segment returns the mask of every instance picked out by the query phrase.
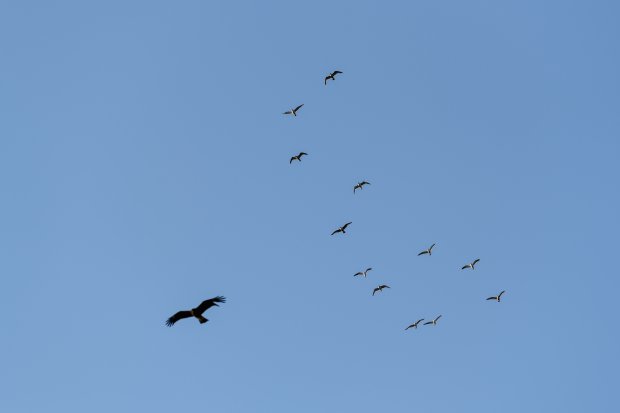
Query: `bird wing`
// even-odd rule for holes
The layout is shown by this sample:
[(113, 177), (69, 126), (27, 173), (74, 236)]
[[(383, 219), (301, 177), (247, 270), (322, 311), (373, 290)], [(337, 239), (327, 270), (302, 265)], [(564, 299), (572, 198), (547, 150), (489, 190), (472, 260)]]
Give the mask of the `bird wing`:
[(431, 321), (427, 322), (422, 324), (425, 325), (433, 324), (433, 322)]
[(338, 229), (334, 231), (330, 234), (333, 235), (337, 233), (341, 232), (341, 229)]
[(501, 292), (500, 293), (498, 296), (499, 299), (505, 292), (505, 290), (504, 290)]
[(366, 181), (364, 181), (360, 183), (362, 184), (360, 185), (366, 185), (364, 184), (369, 185), (370, 185), (370, 183)]
[(436, 318), (435, 318), (434, 322), (436, 323), (442, 316), (443, 315), (440, 315)]
[(427, 252), (426, 250), (421, 252), (418, 254), (418, 256), (426, 254), (428, 254), (428, 250)]
[(292, 114), (292, 111), (288, 110), (290, 111), (283, 112), (283, 114), (288, 115)]
[(294, 109), (293, 108), (293, 112), (297, 112), (300, 108), (304, 106), (304, 104), (302, 104), (298, 106)]
[(332, 75), (340, 74), (344, 73), (342, 72), (337, 70), (333, 72)]
[(347, 223), (344, 225), (343, 225), (342, 229), (345, 229), (353, 222), (349, 222)]
[(307, 157), (308, 154), (304, 152), (300, 152), (299, 157), (304, 156), (302, 155), (306, 155)]
[(412, 324), (408, 326), (405, 330), (405, 331), (409, 329), (410, 328), (415, 326), (415, 324)]
[(200, 314), (218, 303), (225, 303), (226, 301), (225, 297), (219, 296), (203, 301), (196, 309), (196, 311), (200, 313)]
[(327, 82), (327, 81), (330, 77), (331, 76), (326, 76), (324, 79), (324, 83), (326, 86)]
[(462, 270), (463, 270), (470, 267), (470, 264), (468, 264), (464, 266), (463, 265)]
[(354, 274), (354, 276), (363, 275), (363, 272), (358, 272)]
[(485, 300), (497, 300), (497, 297), (493, 296), (491, 297), (489, 297)]
[(294, 159), (295, 161), (296, 157), (294, 156), (290, 158), (290, 163), (289, 161), (290, 165)]
[(375, 288), (373, 291), (372, 295), (374, 296), (377, 291), (380, 291), (380, 288)]
[(429, 251), (430, 249), (431, 251), (436, 244), (435, 243), (433, 244), (429, 247)]
[(416, 325), (425, 319), (418, 319), (420, 320), (416, 321), (415, 325), (416, 323)]
[(180, 311), (175, 314), (169, 318), (166, 322), (166, 325), (169, 327), (173, 326), (176, 322), (182, 319), (192, 317), (192, 315), (191, 311), (183, 310), (185, 311)]
[(480, 259), (475, 259), (472, 264), (473, 265), (474, 265), (480, 261)]
[(380, 288), (391, 288), (387, 285), (381, 285)]
[(370, 267), (366, 269), (366, 272), (370, 271), (371, 269), (372, 271), (372, 267)]

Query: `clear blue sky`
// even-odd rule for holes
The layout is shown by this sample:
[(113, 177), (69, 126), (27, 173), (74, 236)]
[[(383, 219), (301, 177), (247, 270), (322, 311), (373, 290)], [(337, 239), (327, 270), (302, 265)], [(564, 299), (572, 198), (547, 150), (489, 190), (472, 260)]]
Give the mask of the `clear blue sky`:
[[(0, 364), (0, 409), (7, 412), (361, 412), (608, 412), (617, 407), (620, 338), (617, 323), (620, 144), (619, 30), (620, 6), (617, 1), (459, 0), (383, 2), (147, 1), (3, 1), (0, 7), (0, 257), (2, 326)], [(189, 319), (167, 329), (163, 323), (171, 314), (220, 293), (228, 298), (226, 305), (208, 311), (206, 326)], [(410, 322), (443, 314), (438, 326), (402, 331)], [(353, 220), (347, 235), (330, 237), (332, 229)], [(299, 103), (306, 103), (296, 119), (280, 113)], [(323, 77), (334, 68), (345, 73), (325, 87)], [(364, 178), (373, 184), (353, 196), (352, 185)], [(303, 150), (310, 155), (299, 164), (289, 165), (289, 157)], [(502, 303), (485, 302), (484, 298), (507, 289)], [(474, 272), (459, 269), (473, 258), (482, 258)], [(372, 298), (371, 289), (382, 282), (393, 287)], [(432, 258), (415, 255), (432, 243), (437, 243)], [(367, 280), (351, 275), (372, 265)]]

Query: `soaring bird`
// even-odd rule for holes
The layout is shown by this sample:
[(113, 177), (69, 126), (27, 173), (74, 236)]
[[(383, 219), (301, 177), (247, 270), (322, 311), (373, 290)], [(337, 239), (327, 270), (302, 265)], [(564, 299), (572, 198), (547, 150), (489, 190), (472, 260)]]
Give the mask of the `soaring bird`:
[(361, 276), (363, 275), (365, 279), (367, 275), (367, 274), (372, 268), (370, 267), (365, 270), (366, 271), (361, 271), (354, 274), (354, 278), (356, 276)]
[(303, 103), (295, 108), (290, 110), (283, 113), (285, 115), (290, 115), (297, 116), (296, 114), (299, 109), (305, 105)]
[(423, 325), (428, 325), (433, 324), (431, 325), (436, 325), (437, 321), (443, 316), (441, 315), (437, 316), (434, 320), (424, 323)]
[(328, 80), (335, 80), (335, 76), (338, 74), (342, 74), (343, 72), (336, 70), (326, 76), (324, 80), (324, 84), (326, 85)]
[(496, 296), (489, 297), (485, 300), (497, 300), (495, 301), (499, 302), (501, 301), (501, 297), (505, 292), (505, 290), (503, 290)]
[(294, 160), (301, 161), (301, 157), (305, 155), (307, 156), (308, 154), (304, 152), (300, 152), (298, 155), (294, 156), (291, 157), (290, 160), (289, 164), (291, 164)]
[(374, 296), (376, 292), (382, 292), (384, 288), (390, 288), (389, 286), (385, 285), (380, 285), (374, 289), (372, 295)]
[(420, 319), (418, 320), (414, 323), (408, 326), (405, 330), (407, 330), (411, 328), (413, 328), (417, 329), (419, 323), (425, 319)]
[(475, 265), (481, 260), (479, 259), (475, 259), (474, 261), (462, 267), (462, 270), (469, 268), (471, 268), (473, 270), (475, 269)]
[(202, 316), (205, 311), (213, 306), (220, 306), (216, 303), (225, 303), (226, 301), (225, 297), (221, 296), (218, 296), (204, 301), (198, 306), (188, 311), (189, 310), (180, 311), (173, 315), (166, 321), (166, 325), (170, 327), (174, 325), (178, 321), (185, 318), (194, 317), (198, 319), (201, 324), (205, 323), (209, 320)]
[(346, 228), (353, 222), (348, 222), (331, 233), (331, 235), (333, 235), (337, 233), (341, 233), (345, 234), (346, 232)]
[(437, 244), (432, 244), (429, 248), (419, 253), (418, 256), (424, 255), (425, 254), (432, 255), (432, 251), (433, 247)]
[(370, 183), (366, 181), (361, 181), (363, 182), (357, 182), (359, 183), (355, 185), (353, 189), (355, 194), (355, 191), (358, 189), (363, 189), (363, 186), (366, 185), (370, 185)]

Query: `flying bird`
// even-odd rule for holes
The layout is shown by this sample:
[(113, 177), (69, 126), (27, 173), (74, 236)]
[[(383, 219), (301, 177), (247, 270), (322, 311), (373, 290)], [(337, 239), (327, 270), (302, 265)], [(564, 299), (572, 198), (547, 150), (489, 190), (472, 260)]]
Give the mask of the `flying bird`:
[(326, 76), (324, 80), (324, 84), (326, 85), (328, 80), (335, 80), (335, 76), (338, 74), (342, 74), (343, 72), (336, 70)]
[(417, 329), (419, 323), (425, 319), (420, 319), (418, 320), (414, 323), (408, 326), (405, 330), (405, 331), (411, 328)]
[(443, 316), (441, 315), (437, 316), (434, 320), (424, 323), (423, 325), (428, 325), (433, 324), (431, 325), (436, 325), (437, 321)]
[(285, 115), (290, 115), (297, 116), (297, 111), (305, 105), (303, 103), (295, 108), (290, 110), (283, 113)]
[(432, 244), (429, 248), (419, 253), (418, 256), (424, 255), (425, 254), (432, 255), (432, 251), (433, 247), (437, 244)]
[(373, 269), (370, 267), (365, 270), (366, 271), (361, 271), (354, 274), (354, 278), (355, 276), (359, 276), (363, 275), (365, 279), (367, 275), (368, 274), (366, 273)]
[(348, 222), (331, 233), (331, 235), (333, 235), (337, 233), (341, 233), (345, 234), (346, 232), (346, 228), (353, 222)]
[(376, 292), (382, 292), (384, 288), (390, 288), (389, 286), (385, 285), (380, 285), (374, 289), (372, 295), (374, 296)]
[(501, 300), (501, 296), (505, 293), (505, 289), (504, 291), (502, 291), (496, 296), (489, 297), (485, 300), (496, 300), (498, 302), (502, 301)]
[(366, 185), (370, 185), (370, 183), (366, 181), (362, 181), (355, 185), (353, 189), (355, 194), (357, 189), (363, 189), (363, 186)]
[(170, 327), (174, 325), (178, 321), (185, 318), (195, 317), (199, 320), (200, 324), (206, 323), (209, 320), (202, 316), (205, 311), (214, 306), (220, 306), (216, 303), (225, 303), (226, 301), (225, 297), (221, 296), (218, 296), (204, 301), (198, 306), (190, 310), (186, 310), (180, 311), (173, 315), (166, 321), (166, 325)]
[(472, 270), (476, 269), (474, 268), (476, 264), (477, 263), (481, 260), (479, 259), (475, 259), (474, 261), (462, 267), (462, 270), (469, 268), (471, 268)]
[(298, 155), (294, 156), (293, 155), (290, 159), (289, 165), (290, 164), (295, 160), (302, 162), (301, 161), (301, 157), (305, 155), (307, 156), (308, 154), (304, 152), (300, 152)]

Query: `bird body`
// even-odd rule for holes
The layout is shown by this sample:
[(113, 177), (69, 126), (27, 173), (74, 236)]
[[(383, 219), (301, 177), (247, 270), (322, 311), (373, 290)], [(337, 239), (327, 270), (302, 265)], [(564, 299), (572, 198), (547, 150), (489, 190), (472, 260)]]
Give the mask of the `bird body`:
[(353, 222), (348, 222), (331, 233), (331, 235), (333, 235), (337, 233), (341, 233), (345, 234), (346, 232), (346, 228)]
[(432, 250), (435, 245), (436, 244), (432, 244), (429, 248), (419, 253), (418, 256), (424, 255), (425, 254), (432, 255)]
[(386, 288), (391, 288), (387, 285), (380, 285), (374, 289), (372, 295), (373, 296), (374, 296), (376, 292), (381, 292)]
[(365, 279), (367, 275), (367, 274), (372, 268), (370, 267), (365, 270), (366, 271), (361, 271), (354, 274), (354, 278), (356, 276), (361, 276), (363, 275)]
[(503, 290), (496, 296), (489, 297), (485, 300), (494, 300), (498, 302), (501, 302), (501, 297), (505, 292), (505, 290)]
[(170, 327), (174, 325), (178, 321), (185, 318), (195, 317), (202, 324), (206, 323), (209, 320), (202, 315), (205, 311), (214, 306), (219, 306), (218, 303), (225, 303), (226, 301), (225, 297), (221, 296), (218, 296), (204, 301), (198, 306), (190, 310), (185, 310), (179, 311), (173, 315), (166, 321), (166, 325)]
[(359, 189), (363, 189), (363, 186), (366, 185), (370, 185), (370, 183), (366, 181), (361, 181), (363, 182), (357, 182), (359, 183), (355, 185), (353, 189), (355, 195), (356, 190)]
[(418, 320), (414, 323), (408, 326), (405, 330), (405, 331), (411, 328), (417, 329), (419, 323), (425, 319), (420, 319)]
[(475, 265), (481, 260), (479, 259), (475, 259), (474, 261), (462, 267), (462, 270), (469, 268), (471, 268), (473, 270), (475, 269)]
[(338, 74), (342, 74), (343, 72), (336, 70), (329, 74), (324, 78), (324, 84), (326, 85), (328, 80), (335, 80), (335, 76)]
[(438, 315), (440, 316), (437, 316), (434, 320), (424, 323), (424, 325), (436, 325), (437, 321), (442, 317), (442, 315)]
[(301, 162), (301, 157), (303, 156), (307, 156), (308, 154), (304, 152), (300, 152), (298, 155), (294, 156), (293, 155), (290, 159), (289, 165), (290, 164), (295, 160), (296, 160)]
[(301, 104), (295, 108), (290, 110), (283, 113), (285, 115), (292, 115), (296, 117), (297, 116), (297, 112), (300, 108), (304, 106), (304, 104)]

